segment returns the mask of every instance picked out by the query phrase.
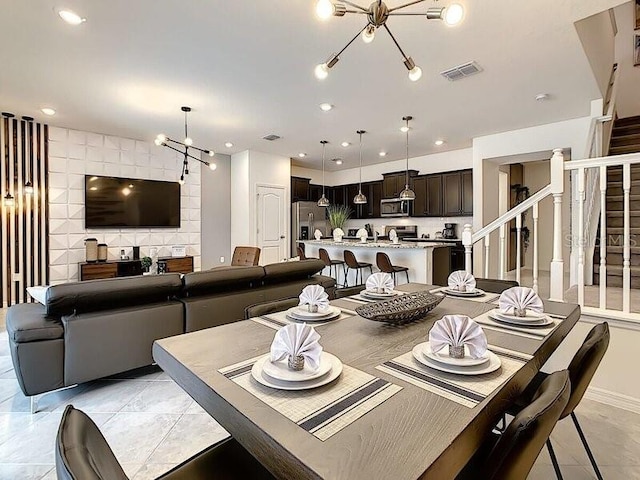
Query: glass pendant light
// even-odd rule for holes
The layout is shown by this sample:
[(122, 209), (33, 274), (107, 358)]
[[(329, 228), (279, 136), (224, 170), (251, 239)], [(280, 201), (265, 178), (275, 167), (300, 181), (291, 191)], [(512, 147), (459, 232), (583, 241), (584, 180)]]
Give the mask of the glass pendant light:
[(8, 207), (10, 206), (14, 206), (15, 203), (14, 198), (8, 191), (3, 200), (4, 205)]
[[(23, 188), (23, 192), (27, 195), (34, 195), (34, 189), (33, 185), (31, 181), (32, 175), (33, 152), (31, 144), (29, 146), (29, 158), (27, 162), (27, 171), (28, 179), (25, 183)], [(29, 130), (29, 134), (30, 138), (33, 138), (33, 117), (24, 116), (22, 117), (28, 124)]]
[(412, 120), (412, 116), (407, 116), (402, 118), (406, 123), (404, 130), (406, 134), (406, 178), (405, 189), (400, 193), (399, 198), (402, 200), (406, 200), (411, 201), (415, 200), (415, 192), (409, 188), (409, 182), (409, 129), (409, 121)]
[(358, 194), (354, 197), (353, 202), (355, 204), (367, 204), (367, 198), (362, 192), (362, 135), (367, 132), (363, 130), (358, 130), (357, 133), (360, 138), (360, 147), (359, 160), (360, 164), (359, 171), (359, 190)]
[(322, 195), (316, 204), (320, 207), (327, 207), (331, 204), (325, 195), (325, 153), (326, 145), (329, 141), (323, 140), (320, 142), (322, 145)]

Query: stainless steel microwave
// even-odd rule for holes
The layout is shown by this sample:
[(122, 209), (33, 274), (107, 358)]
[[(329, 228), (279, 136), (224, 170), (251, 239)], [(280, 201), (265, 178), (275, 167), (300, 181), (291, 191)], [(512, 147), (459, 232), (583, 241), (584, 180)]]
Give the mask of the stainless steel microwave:
[(411, 210), (411, 202), (406, 200), (396, 199), (382, 199), (381, 202), (381, 217), (406, 217), (410, 216)]

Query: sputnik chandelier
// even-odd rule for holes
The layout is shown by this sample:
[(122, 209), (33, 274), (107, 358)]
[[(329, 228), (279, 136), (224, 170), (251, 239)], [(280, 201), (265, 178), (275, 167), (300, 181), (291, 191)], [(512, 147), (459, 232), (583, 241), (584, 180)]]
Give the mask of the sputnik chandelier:
[(388, 33), (401, 54), (410, 80), (415, 82), (422, 77), (422, 69), (416, 65), (412, 58), (406, 55), (387, 25), (387, 21), (390, 16), (425, 16), (429, 20), (442, 20), (449, 26), (454, 26), (460, 23), (464, 16), (464, 8), (458, 4), (452, 4), (447, 7), (429, 7), (426, 12), (399, 12), (405, 8), (427, 1), (425, 0), (414, 0), (390, 9), (383, 0), (374, 0), (367, 9), (350, 1), (344, 0), (318, 0), (316, 7), (316, 13), (319, 18), (326, 20), (332, 16), (341, 17), (348, 13), (366, 15), (367, 23), (347, 44), (344, 48), (337, 53), (332, 54), (325, 63), (317, 65), (315, 69), (315, 76), (320, 80), (326, 79), (330, 70), (339, 60), (339, 56), (361, 35), (364, 43), (371, 43), (374, 39), (377, 28), (384, 28)]
[[(183, 143), (170, 138), (163, 134), (159, 134), (156, 138), (154, 142), (157, 146), (163, 146), (175, 151), (184, 156), (182, 165), (182, 169), (179, 183), (184, 186), (185, 180), (185, 175), (189, 175), (189, 165), (188, 160), (191, 159), (195, 160), (207, 166), (212, 170), (216, 170), (217, 166), (215, 163), (205, 161), (200, 158), (189, 153), (189, 148), (200, 152), (206, 154), (211, 157), (215, 155), (214, 151), (193, 146), (193, 141), (188, 134), (188, 126), (187, 115), (192, 110), (191, 107), (184, 106), (180, 108), (184, 113), (185, 117), (185, 121), (184, 125), (185, 129), (185, 138)], [(182, 148), (177, 148), (176, 146), (180, 146)]]

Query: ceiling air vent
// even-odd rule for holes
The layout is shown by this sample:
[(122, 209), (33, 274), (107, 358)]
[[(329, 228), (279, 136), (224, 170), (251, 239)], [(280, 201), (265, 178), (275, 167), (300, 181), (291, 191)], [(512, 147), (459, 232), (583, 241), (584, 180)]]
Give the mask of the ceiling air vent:
[(482, 69), (476, 62), (472, 61), (462, 65), (457, 66), (448, 70), (441, 72), (441, 75), (451, 81), (455, 81), (473, 75), (482, 71)]
[(270, 141), (274, 141), (280, 139), (281, 137), (277, 135), (273, 134), (270, 134), (263, 137), (261, 137), (265, 140)]

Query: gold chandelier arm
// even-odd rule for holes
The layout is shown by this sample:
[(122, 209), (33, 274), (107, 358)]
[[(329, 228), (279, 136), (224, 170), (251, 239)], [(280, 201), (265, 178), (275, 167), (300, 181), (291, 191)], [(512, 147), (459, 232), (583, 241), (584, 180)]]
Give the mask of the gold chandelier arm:
[(389, 34), (398, 49), (403, 57), (404, 60), (407, 60), (408, 58), (407, 56), (392, 33), (388, 27), (385, 22), (383, 26)]
[(395, 11), (398, 10), (417, 4), (425, 2), (427, 0), (415, 0), (393, 8), (388, 9), (390, 14)]

